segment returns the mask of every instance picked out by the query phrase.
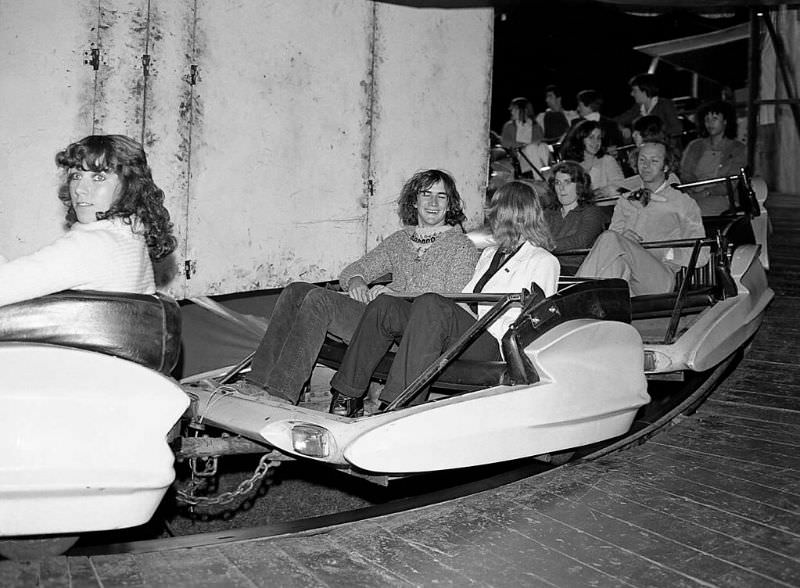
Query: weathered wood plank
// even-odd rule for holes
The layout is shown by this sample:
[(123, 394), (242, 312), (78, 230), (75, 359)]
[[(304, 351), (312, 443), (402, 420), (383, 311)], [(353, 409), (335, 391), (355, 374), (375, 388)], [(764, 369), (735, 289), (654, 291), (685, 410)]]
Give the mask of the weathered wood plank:
[(416, 516), (393, 517), (382, 522), (382, 526), (395, 535), (406, 538), (409, 543), (435, 556), (443, 564), (466, 576), (479, 585), (499, 585), (504, 586), (523, 585), (542, 586), (549, 585), (522, 561), (510, 561), (495, 555), (494, 550), (485, 544), (484, 539), (496, 527), (496, 523), (484, 517), (476, 516), (475, 512), (459, 503), (451, 503), (421, 512), (415, 511)]
[(636, 502), (656, 511), (667, 520), (677, 519), (681, 522), (673, 524), (694, 524), (748, 543), (795, 560), (800, 552), (800, 537), (795, 533), (782, 530), (714, 508), (707, 508), (681, 495), (667, 492), (656, 486), (641, 482), (634, 477), (624, 476), (608, 476), (598, 481), (594, 487), (611, 495)]
[(267, 588), (273, 586), (306, 588), (325, 585), (304, 566), (298, 562), (279, 547), (277, 542), (271, 541), (252, 542), (229, 544), (220, 547), (219, 551), (255, 586)]
[(604, 531), (586, 520), (577, 525), (559, 518), (558, 513), (562, 507), (568, 508), (569, 501), (562, 499), (550, 504), (542, 501), (547, 494), (541, 492), (535, 505), (521, 504), (514, 507), (497, 508), (495, 504), (482, 505), (491, 509), (491, 514), (479, 505), (473, 506), (496, 520), (501, 520), (506, 528), (552, 548), (565, 556), (578, 561), (583, 565), (615, 579), (621, 585), (644, 586), (697, 586), (697, 581), (663, 565), (630, 549), (622, 547)]
[[(685, 448), (661, 444), (657, 438), (644, 459), (651, 460), (654, 454), (666, 459), (670, 459), (688, 468), (701, 467), (727, 475), (733, 480), (742, 479), (746, 481), (759, 483), (777, 492), (790, 492), (797, 495), (797, 484), (800, 480), (800, 471), (794, 470), (787, 470), (787, 468), (739, 460), (721, 456), (715, 456), (710, 460), (706, 453), (690, 450)], [(618, 466), (604, 471), (610, 472), (618, 472), (622, 469)], [(634, 458), (627, 461), (632, 468), (638, 460)], [(597, 471), (598, 476), (603, 472)], [(656, 449), (655, 443), (659, 443)]]
[(436, 552), (420, 548), (412, 538), (406, 538), (394, 534), (374, 523), (367, 523), (349, 527), (331, 534), (331, 540), (366, 559), (373, 565), (386, 569), (391, 569), (393, 573), (409, 583), (420, 585), (425, 584), (435, 584), (439, 586), (461, 586), (475, 584), (472, 579), (453, 568)]
[(92, 563), (88, 557), (74, 557), (68, 559), (67, 563), (69, 572), (70, 586), (78, 586), (87, 588), (97, 586), (102, 587), (102, 584), (96, 574)]
[(134, 555), (128, 554), (120, 554), (111, 556), (96, 556), (92, 558), (92, 564), (103, 585), (108, 586), (146, 586), (145, 577), (142, 572), (139, 560)]
[[(215, 548), (197, 548), (192, 549), (136, 554), (135, 561), (143, 582), (143, 586), (158, 588), (171, 588), (177, 586), (197, 586), (227, 588), (232, 587), (252, 588), (252, 583), (226, 558)], [(104, 573), (111, 573), (116, 556), (97, 556), (92, 558), (93, 563), (107, 559), (108, 566), (103, 566)], [(105, 585), (105, 580), (101, 578)]]
[(409, 585), (395, 574), (373, 566), (359, 555), (336, 545), (326, 538), (324, 533), (312, 536), (300, 537), (288, 537), (281, 540), (280, 548), (312, 574), (316, 581), (324, 585), (343, 586), (373, 586), (380, 585), (403, 586)]
[(38, 562), (28, 562), (6, 561), (0, 560), (0, 586), (11, 588), (23, 588), (38, 586), (39, 570), (39, 566)]
[[(767, 438), (773, 443), (796, 447), (800, 446), (800, 426), (795, 426), (783, 424), (775, 424), (767, 422), (740, 418), (733, 416), (704, 412), (697, 417), (699, 426), (712, 432), (725, 432), (729, 434), (759, 440)], [(748, 405), (740, 403), (744, 411), (748, 409)], [(794, 462), (799, 468), (800, 463)]]
[(586, 534), (655, 563), (677, 575), (693, 581), (713, 583), (718, 586), (719, 578), (726, 575), (736, 579), (740, 585), (779, 585), (776, 581), (762, 574), (748, 570), (734, 563), (717, 558), (703, 550), (687, 545), (682, 541), (672, 539), (661, 532), (654, 532), (642, 526), (637, 518), (638, 509), (612, 517), (591, 507), (591, 501), (584, 495), (580, 501), (569, 501), (555, 493), (540, 502), (536, 509), (540, 512), (547, 511), (548, 516), (561, 523), (575, 528)]
[(593, 511), (632, 525), (705, 554), (710, 554), (736, 568), (743, 568), (747, 571), (781, 582), (791, 582), (797, 575), (799, 559), (777, 553), (737, 538), (724, 531), (715, 530), (691, 520), (677, 517), (671, 512), (666, 512), (653, 508), (649, 503), (650, 496), (661, 493), (658, 488), (650, 489), (644, 501), (636, 501), (618, 493), (611, 493), (596, 487), (587, 487), (586, 493), (582, 495), (579, 504)]

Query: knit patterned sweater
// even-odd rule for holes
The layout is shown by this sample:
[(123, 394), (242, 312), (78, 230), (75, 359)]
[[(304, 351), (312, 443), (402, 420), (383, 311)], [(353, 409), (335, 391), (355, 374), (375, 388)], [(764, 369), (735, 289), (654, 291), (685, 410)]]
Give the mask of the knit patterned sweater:
[(388, 286), (396, 291), (411, 295), (416, 295), (428, 292), (444, 293), (449, 292), (460, 292), (470, 279), (480, 254), (471, 241), (461, 230), (454, 228), (440, 235), (419, 258), (416, 245), (410, 238), (414, 231), (414, 227), (407, 227), (390, 235), (360, 259), (345, 267), (339, 276), (340, 286), (345, 291), (350, 279), (358, 275), (368, 283), (388, 273), (392, 273), (392, 281)]
[(77, 223), (72, 226), (69, 232), (52, 243), (31, 254), (0, 264), (0, 306), (70, 289), (130, 292), (135, 293), (155, 293), (155, 286), (152, 266), (143, 236), (135, 233), (131, 226), (116, 218), (85, 224)]

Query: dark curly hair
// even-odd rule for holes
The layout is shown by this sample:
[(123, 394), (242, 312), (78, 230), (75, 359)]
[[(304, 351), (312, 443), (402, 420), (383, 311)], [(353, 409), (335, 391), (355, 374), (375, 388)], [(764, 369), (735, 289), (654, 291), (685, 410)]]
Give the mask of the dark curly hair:
[(119, 196), (108, 211), (97, 213), (97, 220), (120, 218), (127, 224), (133, 226), (134, 217), (143, 225), (142, 232), (152, 260), (158, 260), (167, 256), (176, 248), (177, 242), (173, 234), (169, 213), (164, 205), (164, 192), (155, 185), (142, 145), (130, 138), (122, 135), (91, 135), (71, 144), (56, 155), (56, 164), (65, 170), (64, 180), (59, 189), (59, 198), (67, 208), (66, 220), (69, 227), (78, 221), (70, 196), (69, 169), (81, 169), (86, 171), (115, 173), (119, 176), (121, 188)]
[[(564, 140), (560, 152), (562, 160), (569, 160), (581, 162), (585, 159), (585, 149), (584, 140), (596, 129), (600, 129), (602, 138), (602, 128), (598, 121), (583, 120), (571, 128)], [(600, 158), (604, 156), (606, 152), (602, 142), (600, 148), (595, 157)]]
[(445, 223), (449, 225), (461, 225), (466, 218), (463, 209), (463, 202), (457, 188), (454, 180), (450, 174), (444, 171), (436, 169), (431, 169), (417, 172), (403, 185), (398, 202), (398, 211), (402, 224), (409, 226), (418, 226), (417, 206), (417, 198), (420, 192), (428, 189), (438, 182), (442, 182), (448, 198), (448, 207), (445, 217)]
[(735, 139), (737, 135), (737, 124), (736, 113), (734, 107), (731, 103), (720, 100), (716, 100), (702, 104), (697, 111), (695, 117), (699, 137), (708, 137), (709, 133), (705, 126), (704, 120), (707, 114), (712, 113), (721, 115), (725, 120), (725, 128), (723, 134), (726, 138)]
[[(555, 187), (556, 175), (560, 173), (568, 175), (572, 182), (576, 184), (577, 203), (582, 204), (591, 202), (593, 198), (593, 194), (590, 174), (584, 170), (581, 164), (575, 161), (567, 160), (559, 163), (552, 168), (548, 182), (549, 187), (553, 194), (556, 194)], [(563, 207), (556, 196), (550, 208), (559, 210)]]

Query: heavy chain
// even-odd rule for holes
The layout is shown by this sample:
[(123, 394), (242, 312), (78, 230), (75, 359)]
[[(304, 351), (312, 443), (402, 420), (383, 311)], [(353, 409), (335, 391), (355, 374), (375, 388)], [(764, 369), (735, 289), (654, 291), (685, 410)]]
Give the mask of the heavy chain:
[(241, 503), (257, 493), (262, 481), (272, 467), (278, 466), (282, 461), (270, 459), (274, 453), (267, 453), (262, 456), (252, 476), (242, 481), (234, 490), (222, 493), (214, 497), (195, 496), (194, 492), (200, 485), (194, 481), (194, 474), (188, 490), (177, 489), (176, 493), (178, 502), (191, 507), (193, 511), (202, 510), (210, 514), (212, 507), (226, 506), (241, 498)]

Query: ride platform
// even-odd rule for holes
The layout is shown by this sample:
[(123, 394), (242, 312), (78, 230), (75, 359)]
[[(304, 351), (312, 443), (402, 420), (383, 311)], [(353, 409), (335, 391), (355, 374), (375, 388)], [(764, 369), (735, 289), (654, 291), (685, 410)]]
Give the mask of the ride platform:
[(0, 586), (351, 586), (404, 585), (583, 586), (800, 586), (800, 329), (800, 196), (771, 195), (768, 204), (775, 231), (770, 241), (771, 269), (769, 279), (776, 296), (746, 357), (694, 414), (678, 418), (672, 427), (636, 447), (591, 461), (563, 467), (495, 489), (438, 505), (308, 533), (216, 544), (212, 546), (86, 557), (58, 557), (28, 562), (0, 561)]

